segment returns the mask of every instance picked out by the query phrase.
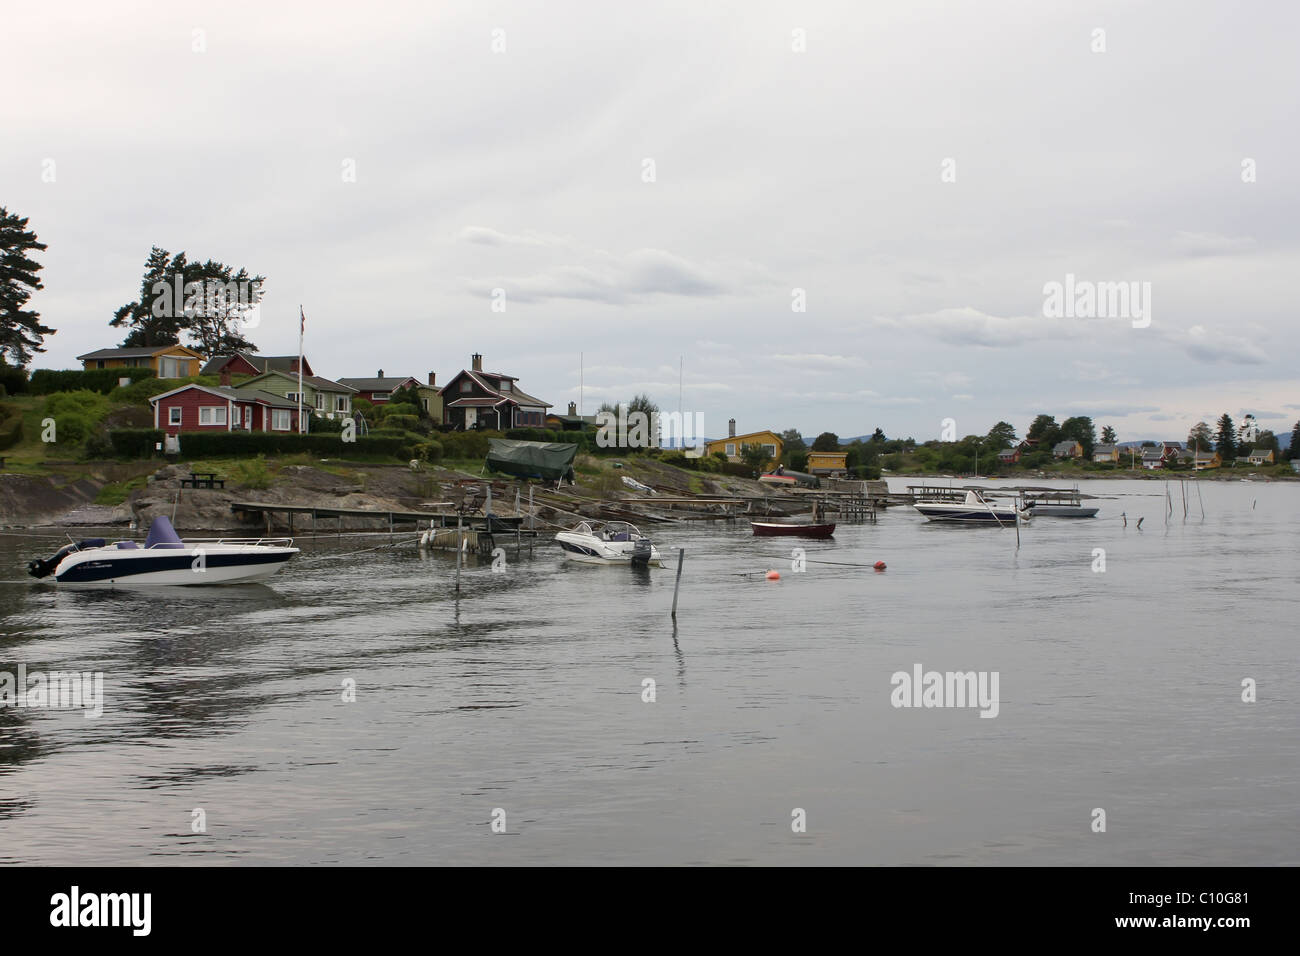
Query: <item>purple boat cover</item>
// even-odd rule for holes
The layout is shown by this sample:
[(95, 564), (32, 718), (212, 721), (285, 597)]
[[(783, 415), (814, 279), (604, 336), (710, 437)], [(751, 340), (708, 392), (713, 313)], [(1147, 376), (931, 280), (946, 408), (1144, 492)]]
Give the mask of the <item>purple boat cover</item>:
[(161, 515), (153, 519), (144, 546), (148, 548), (157, 546), (174, 548), (183, 547), (183, 542), (166, 516)]

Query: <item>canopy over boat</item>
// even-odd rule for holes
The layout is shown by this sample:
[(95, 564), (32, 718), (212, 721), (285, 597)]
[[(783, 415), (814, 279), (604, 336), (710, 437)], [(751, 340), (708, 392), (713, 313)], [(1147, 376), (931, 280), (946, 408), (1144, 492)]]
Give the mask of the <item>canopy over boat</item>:
[(486, 459), (488, 466), (497, 471), (523, 478), (538, 478), (550, 480), (560, 480), (572, 475), (572, 463), (579, 447), (574, 443), (549, 443), (493, 438), (489, 440), (489, 451)]

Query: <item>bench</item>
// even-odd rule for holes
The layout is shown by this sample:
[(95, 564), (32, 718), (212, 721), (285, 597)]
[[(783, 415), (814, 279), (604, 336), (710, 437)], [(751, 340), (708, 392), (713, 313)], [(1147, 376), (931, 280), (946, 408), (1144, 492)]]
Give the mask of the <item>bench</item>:
[(218, 479), (215, 473), (193, 473), (187, 478), (182, 478), (180, 483), (182, 488), (186, 487), (211, 489), (220, 488), (224, 490), (224, 479)]

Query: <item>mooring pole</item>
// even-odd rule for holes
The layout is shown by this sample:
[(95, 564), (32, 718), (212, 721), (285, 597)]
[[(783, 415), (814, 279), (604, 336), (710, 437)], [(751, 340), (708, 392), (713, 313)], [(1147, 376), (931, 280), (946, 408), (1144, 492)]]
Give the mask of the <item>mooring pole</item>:
[(678, 595), (684, 559), (684, 548), (679, 548), (679, 556), (675, 581), (673, 602), (671, 616), (674, 621), (676, 620)]
[(455, 587), (456, 593), (460, 594), (460, 576), (463, 546), (462, 545), (462, 517), (458, 514), (457, 531), (457, 557)]

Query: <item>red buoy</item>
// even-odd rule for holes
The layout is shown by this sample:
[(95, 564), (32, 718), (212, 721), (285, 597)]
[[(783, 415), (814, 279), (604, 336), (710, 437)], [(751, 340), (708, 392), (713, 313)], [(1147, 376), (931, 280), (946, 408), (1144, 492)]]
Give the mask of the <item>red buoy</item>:
[(780, 573), (775, 570), (769, 570), (766, 574), (766, 580), (780, 580)]
[(875, 571), (880, 572), (884, 571), (886, 568), (885, 562), (881, 561), (877, 561), (873, 566)]

